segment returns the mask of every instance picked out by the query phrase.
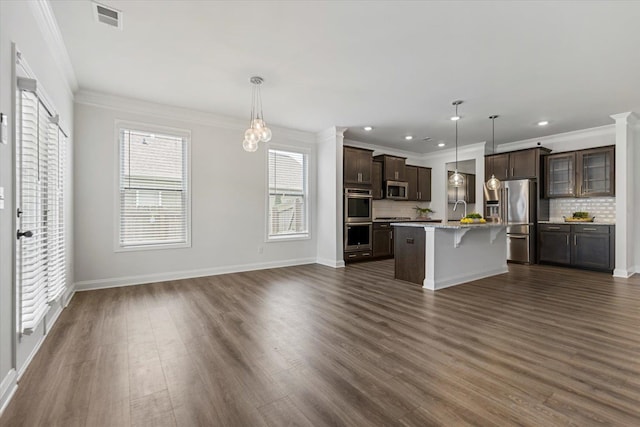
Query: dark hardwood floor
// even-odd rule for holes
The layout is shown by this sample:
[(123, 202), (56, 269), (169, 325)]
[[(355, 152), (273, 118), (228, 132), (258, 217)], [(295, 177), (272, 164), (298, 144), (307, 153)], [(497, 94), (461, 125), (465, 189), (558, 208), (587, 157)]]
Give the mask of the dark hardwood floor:
[(64, 312), (20, 382), (16, 395), (0, 420), (4, 426), (245, 426), (402, 425), (406, 426), (513, 425), (547, 426), (564, 425), (640, 425), (640, 278), (616, 279), (607, 274), (543, 266), (510, 265), (507, 274), (432, 293), (415, 285), (392, 280), (393, 259), (334, 270), (317, 264), (78, 293)]

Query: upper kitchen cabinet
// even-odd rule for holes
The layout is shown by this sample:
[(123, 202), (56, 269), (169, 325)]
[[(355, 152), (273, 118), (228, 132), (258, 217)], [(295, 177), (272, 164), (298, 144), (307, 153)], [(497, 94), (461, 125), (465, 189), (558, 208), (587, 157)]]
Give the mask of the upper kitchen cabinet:
[(383, 181), (398, 181), (407, 182), (406, 174), (405, 165), (406, 158), (388, 155), (379, 155), (374, 157), (374, 160), (383, 162)]
[(508, 152), (503, 154), (498, 154), (487, 156), (485, 156), (485, 174), (487, 178), (484, 180), (486, 181), (493, 175), (500, 180), (504, 180), (508, 179), (509, 161), (509, 156)]
[(359, 186), (371, 186), (372, 180), (372, 155), (373, 151), (371, 150), (344, 146), (344, 184)]
[(379, 200), (384, 197), (384, 193), (382, 177), (383, 166), (382, 162), (376, 161), (372, 161), (372, 194), (374, 200)]
[(408, 201), (431, 201), (431, 168), (406, 165), (406, 179), (408, 183)]
[(545, 189), (545, 197), (549, 198), (566, 197), (590, 197), (615, 196), (615, 151), (613, 146), (596, 148), (555, 154), (546, 156), (545, 161), (546, 178)]
[(493, 173), (497, 179), (502, 180), (536, 178), (540, 176), (541, 154), (551, 152), (547, 149), (542, 147), (535, 148), (493, 155), (485, 156), (485, 181), (490, 178)]
[(545, 197), (549, 198), (564, 197), (575, 197), (575, 167), (576, 159), (575, 152), (551, 154), (545, 157), (545, 170), (547, 176), (545, 182)]
[(588, 197), (611, 196), (615, 196), (615, 170), (614, 166), (615, 158), (615, 151), (613, 146), (610, 146), (578, 151), (576, 154), (576, 180), (578, 187), (576, 192), (579, 197)]

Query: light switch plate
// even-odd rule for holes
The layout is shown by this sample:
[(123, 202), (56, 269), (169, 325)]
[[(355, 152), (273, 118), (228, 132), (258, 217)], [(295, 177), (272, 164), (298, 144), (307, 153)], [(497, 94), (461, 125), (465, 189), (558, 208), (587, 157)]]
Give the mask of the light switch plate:
[(0, 141), (3, 145), (8, 143), (8, 119), (6, 114), (2, 113), (0, 113)]

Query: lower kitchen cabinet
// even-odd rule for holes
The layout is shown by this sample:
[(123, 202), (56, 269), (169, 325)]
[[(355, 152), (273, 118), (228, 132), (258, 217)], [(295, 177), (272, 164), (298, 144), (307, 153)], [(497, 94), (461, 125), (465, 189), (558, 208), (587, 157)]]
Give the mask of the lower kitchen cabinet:
[(571, 247), (570, 242), (571, 238), (570, 225), (560, 225), (544, 224), (539, 226), (539, 237), (538, 241), (539, 247), (539, 254), (538, 258), (540, 263), (547, 262), (557, 264), (571, 265)]
[(393, 256), (393, 227), (391, 227), (389, 223), (374, 223), (373, 228), (373, 257), (376, 258), (388, 257)]
[(367, 250), (365, 251), (344, 252), (344, 258), (345, 262), (358, 261), (366, 260), (372, 258), (372, 252), (371, 250)]
[(615, 226), (610, 225), (592, 224), (539, 224), (539, 262), (548, 263), (604, 271), (612, 271), (614, 266)]

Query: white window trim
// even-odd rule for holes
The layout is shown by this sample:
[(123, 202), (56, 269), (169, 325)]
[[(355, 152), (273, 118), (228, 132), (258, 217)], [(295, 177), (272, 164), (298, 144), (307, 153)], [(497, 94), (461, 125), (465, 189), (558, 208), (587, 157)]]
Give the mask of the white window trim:
[[(264, 243), (312, 240), (311, 225), (311, 220), (312, 204), (309, 191), (312, 172), (312, 149), (293, 145), (277, 144), (266, 143), (264, 151), (265, 171), (265, 219), (264, 228), (265, 232)], [(271, 149), (276, 150), (288, 151), (305, 154), (307, 162), (307, 176), (305, 182), (305, 192), (307, 208), (305, 213), (306, 217), (307, 232), (289, 235), (269, 236), (269, 223), (270, 219), (269, 208), (269, 156), (268, 154)]]
[[(114, 128), (115, 136), (115, 150), (114, 189), (113, 193), (115, 210), (114, 211), (114, 252), (127, 252), (172, 249), (190, 248), (192, 246), (191, 233), (191, 214), (192, 210), (191, 187), (191, 130), (185, 129), (175, 128), (146, 123), (116, 119)], [(178, 137), (185, 138), (186, 142), (185, 147), (185, 165), (187, 169), (186, 174), (186, 191), (187, 199), (185, 208), (186, 210), (186, 242), (176, 243), (151, 244), (134, 246), (128, 246), (124, 247), (120, 245), (120, 207), (120, 131), (123, 129), (133, 129), (146, 132), (163, 134)]]

